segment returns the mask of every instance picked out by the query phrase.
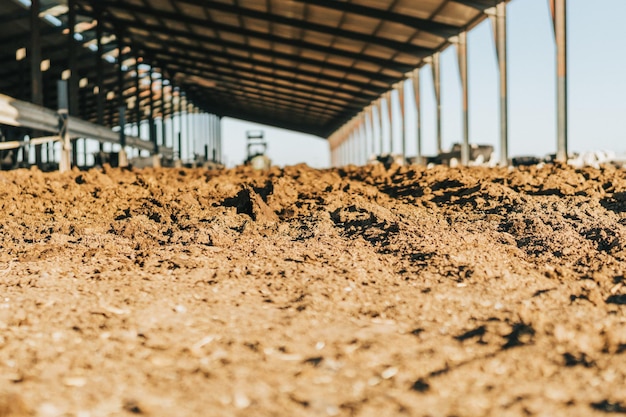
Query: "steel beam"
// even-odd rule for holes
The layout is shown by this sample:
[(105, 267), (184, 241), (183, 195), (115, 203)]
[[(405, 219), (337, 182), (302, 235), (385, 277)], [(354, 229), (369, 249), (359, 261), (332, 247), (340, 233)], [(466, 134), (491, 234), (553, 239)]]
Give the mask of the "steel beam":
[(71, 144), (68, 126), (69, 112), (68, 106), (69, 108), (68, 91), (67, 82), (59, 80), (57, 83), (58, 95), (58, 112), (61, 122), (60, 136), (62, 143), (62, 147), (59, 166), (59, 170), (61, 173), (66, 172), (71, 170)]
[(496, 41), (496, 49), (498, 58), (500, 102), (500, 165), (509, 165), (508, 154), (508, 105), (507, 44), (506, 4), (504, 1), (497, 4), (495, 17)]
[(122, 37), (118, 35), (118, 57), (117, 61), (118, 77), (118, 122), (120, 129), (120, 142), (121, 150), (125, 151), (126, 144), (125, 125), (125, 117), (126, 103), (124, 97), (124, 74), (122, 62), (123, 62), (123, 53), (124, 45), (122, 41)]
[[(400, 50), (406, 53), (417, 55), (424, 53), (426, 48), (413, 45), (409, 43), (399, 42), (394, 40), (370, 35), (357, 31), (346, 30), (333, 25), (320, 24), (306, 19), (297, 19), (283, 14), (275, 13), (269, 13), (261, 11), (257, 8), (247, 8), (242, 4), (236, 5), (232, 5), (220, 2), (208, 0), (179, 0), (180, 3), (186, 3), (200, 6), (212, 11), (216, 11), (267, 22), (275, 23), (293, 28), (315, 32), (330, 36), (343, 38), (361, 42), (367, 45), (373, 45), (385, 47), (394, 50)], [(400, 18), (411, 22), (411, 28), (415, 28), (415, 24), (425, 23), (437, 28), (448, 29), (444, 31), (447, 36), (459, 30), (456, 27), (416, 18), (400, 15)]]
[(149, 102), (149, 115), (148, 119), (149, 131), (149, 137), (150, 141), (154, 144), (154, 150), (156, 154), (158, 147), (155, 126), (155, 111), (154, 88), (154, 78), (153, 67), (154, 66), (150, 65), (149, 74), (150, 80), (149, 87), (150, 91)]
[(374, 107), (375, 106), (371, 105), (367, 107), (367, 115), (369, 119), (368, 128), (371, 140), (371, 155), (376, 155), (376, 142), (374, 124), (373, 111)]
[[(141, 82), (139, 72), (139, 57), (135, 55), (135, 76), (134, 80), (135, 84), (135, 103), (134, 108), (135, 118), (136, 128), (137, 126), (136, 136), (141, 137), (141, 124), (142, 114), (140, 106), (141, 100), (140, 93), (141, 95)], [(129, 116), (129, 123), (131, 120)]]
[(566, 162), (568, 158), (568, 109), (567, 98), (568, 94), (567, 61), (567, 31), (566, 0), (551, 0), (551, 10), (553, 15), (556, 43), (557, 65), (557, 156), (556, 154), (557, 161)]
[(431, 68), (432, 72), (435, 96), (436, 106), (436, 132), (437, 150), (438, 154), (441, 154), (443, 150), (442, 139), (442, 123), (441, 100), (441, 76), (440, 57), (440, 53), (438, 52), (432, 56)]
[(175, 113), (174, 96), (175, 89), (173, 84), (171, 84), (170, 101), (170, 106), (169, 104), (170, 112), (170, 116), (171, 144), (172, 149), (175, 149), (176, 134), (174, 122)]
[(181, 153), (181, 135), (183, 131), (183, 117), (182, 113), (183, 97), (183, 93), (182, 89), (178, 86), (178, 99), (174, 103), (174, 114), (171, 116), (174, 117), (178, 113), (178, 128), (173, 137), (178, 139), (178, 159), (180, 159)]
[[(133, 27), (144, 31), (148, 31), (154, 34), (161, 33), (167, 36), (171, 39), (181, 38), (185, 38), (199, 42), (218, 46), (227, 50), (233, 50), (242, 51), (254, 55), (259, 55), (278, 60), (282, 59), (294, 63), (294, 66), (301, 64), (307, 65), (318, 68), (339, 71), (343, 73), (347, 71), (356, 76), (361, 76), (371, 80), (386, 83), (392, 82), (394, 78), (389, 76), (382, 75), (378, 70), (366, 70), (349, 65), (343, 65), (324, 59), (323, 60), (301, 56), (295, 58), (291, 54), (279, 51), (221, 39), (194, 34), (186, 31), (172, 29), (156, 25), (134, 22)], [(388, 66), (388, 61), (378, 59), (376, 65), (380, 65), (384, 68)], [(141, 35), (137, 33), (133, 33), (134, 37), (139, 38)], [(341, 51), (335, 51), (336, 54), (343, 56)], [(207, 24), (204, 20), (202, 25)], [(408, 65), (406, 71), (410, 70)], [(404, 72), (404, 67), (400, 69)]]
[(383, 102), (381, 97), (377, 101), (377, 108), (379, 127), (378, 135), (379, 149), (379, 153), (381, 156), (384, 152), (383, 141), (383, 115), (382, 117), (383, 111)]
[(164, 79), (161, 77), (161, 146), (167, 146), (167, 139), (166, 122), (165, 91)]
[(417, 149), (416, 160), (418, 164), (422, 164), (422, 128), (421, 111), (420, 76), (420, 70), (418, 67), (413, 73), (412, 81), (413, 85), (415, 101), (416, 111), (416, 139)]
[(459, 71), (461, 83), (462, 91), (463, 132), (463, 140), (461, 150), (461, 164), (465, 166), (469, 165), (470, 156), (469, 133), (468, 86), (468, 66), (467, 43), (467, 32), (463, 32), (458, 36), (457, 50)]
[[(68, 59), (67, 63), (70, 74), (68, 82), (69, 106), (69, 112), (70, 116), (80, 116), (79, 93), (79, 81), (77, 60), (78, 60), (77, 46), (75, 38), (76, 30), (76, 0), (67, 0), (68, 12)], [(78, 147), (75, 139), (72, 148), (72, 163), (78, 167)]]
[[(272, 33), (236, 26), (232, 26), (222, 22), (212, 21), (209, 26), (215, 31), (235, 34), (250, 39), (257, 39), (269, 42), (275, 45), (281, 44), (287, 46), (352, 59), (358, 62), (367, 62), (384, 68), (388, 67), (389, 62), (385, 59), (370, 55), (366, 55), (346, 50), (307, 41), (283, 36), (278, 36)], [(119, 2), (108, 1), (103, 3), (109, 9), (115, 9), (133, 13), (149, 15), (157, 18), (170, 20), (191, 25), (205, 26), (207, 22), (206, 18), (198, 17), (186, 16), (181, 20), (177, 15), (165, 10), (160, 10), (134, 5), (127, 2)], [(410, 49), (412, 55), (419, 57), (425, 57), (433, 53), (432, 49), (417, 47), (410, 47), (406, 46), (405, 49)], [(409, 65), (399, 66), (399, 71), (407, 71), (411, 69)], [(160, 31), (168, 26), (157, 27)], [(114, 16), (116, 12), (111, 12)], [(135, 22), (132, 26), (136, 26)]]
[[(33, 104), (40, 105), (44, 105), (43, 86), (43, 79), (41, 69), (41, 42), (39, 18), (40, 6), (40, 0), (32, 0), (30, 10), (30, 53), (31, 85), (31, 99)], [(41, 167), (42, 161), (42, 145), (35, 145), (35, 156), (37, 166)], [(25, 149), (24, 155), (28, 163), (28, 154)], [(40, 132), (33, 132), (33, 136), (38, 136)]]
[(345, 12), (364, 16), (404, 25), (410, 28), (430, 33), (436, 36), (445, 37), (449, 37), (457, 34), (461, 29), (454, 26), (440, 23), (427, 19), (422, 19), (403, 14), (358, 4), (351, 2), (347, 2), (332, 0), (295, 0), (301, 2), (306, 2), (307, 4), (329, 8)]
[[(105, 98), (104, 83), (104, 74), (102, 54), (103, 54), (103, 46), (102, 41), (103, 33), (102, 14), (98, 10), (97, 14), (96, 39), (97, 50), (95, 58), (96, 72), (96, 80), (97, 92), (96, 96), (97, 102), (97, 124), (104, 125), (104, 102)], [(99, 150), (104, 151), (104, 142), (99, 142)]]
[(223, 158), (222, 139), (223, 141), (222, 132), (222, 117), (218, 116), (217, 124), (218, 140), (218, 161), (220, 164), (223, 163)]
[(401, 141), (401, 150), (403, 158), (406, 158), (407, 153), (406, 148), (406, 136), (405, 132), (406, 128), (405, 106), (404, 87), (404, 81), (400, 81), (396, 86), (396, 89), (398, 93), (400, 112), (401, 121), (400, 125)]
[(367, 121), (366, 114), (367, 113), (363, 112), (360, 117), (360, 132), (362, 144), (363, 160), (363, 165), (367, 164), (369, 158), (368, 141), (367, 131), (366, 126), (367, 128)]
[(79, 114), (78, 91), (79, 87), (78, 85), (79, 81), (77, 63), (77, 46), (75, 38), (76, 16), (76, 0), (68, 0), (68, 27), (69, 31), (68, 38), (68, 68), (70, 72), (70, 77), (68, 81), (69, 93), (69, 107), (70, 115), (78, 116)]
[(393, 154), (394, 149), (393, 142), (393, 122), (392, 97), (392, 93), (393, 92), (389, 91), (385, 93), (387, 105), (389, 126), (389, 154)]

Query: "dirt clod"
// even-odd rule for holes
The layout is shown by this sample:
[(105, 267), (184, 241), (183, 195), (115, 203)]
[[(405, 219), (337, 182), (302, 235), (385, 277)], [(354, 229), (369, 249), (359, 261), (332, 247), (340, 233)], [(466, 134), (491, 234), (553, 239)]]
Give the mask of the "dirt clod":
[(0, 392), (20, 392), (0, 395), (0, 417), (81, 415), (116, 416), (135, 414), (159, 416), (241, 415), (270, 416), (319, 415), (356, 416), (495, 416), (556, 415), (596, 416), (625, 413), (626, 341), (626, 172), (608, 167), (599, 169), (553, 166), (506, 169), (376, 166), (315, 170), (302, 165), (258, 173), (244, 167), (220, 172), (188, 169), (95, 170), (62, 174), (23, 170), (0, 173)]

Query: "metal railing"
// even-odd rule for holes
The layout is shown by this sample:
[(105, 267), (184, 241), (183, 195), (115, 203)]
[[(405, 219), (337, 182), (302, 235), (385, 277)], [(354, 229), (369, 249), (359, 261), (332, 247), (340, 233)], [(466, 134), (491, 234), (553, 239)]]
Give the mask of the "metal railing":
[[(60, 118), (58, 113), (50, 109), (0, 94), (0, 124), (31, 129), (53, 134), (52, 136), (31, 139), (29, 142), (21, 141), (0, 142), (0, 150), (13, 149), (19, 148), (28, 144), (33, 145), (56, 141), (61, 141), (60, 133)], [(106, 127), (69, 116), (68, 132), (71, 139), (83, 138), (95, 140), (103, 143), (120, 144), (120, 134)], [(126, 145), (133, 148), (154, 152), (155, 148), (153, 143), (134, 136), (126, 136)], [(174, 154), (172, 149), (158, 146), (156, 150), (161, 154), (167, 157)]]

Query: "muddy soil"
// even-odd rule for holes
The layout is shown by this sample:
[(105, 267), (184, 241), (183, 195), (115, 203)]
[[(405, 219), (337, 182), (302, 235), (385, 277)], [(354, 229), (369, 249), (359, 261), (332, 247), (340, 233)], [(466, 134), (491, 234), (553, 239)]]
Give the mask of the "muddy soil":
[(598, 170), (548, 166), (540, 169), (433, 169), (377, 166), (320, 171), (302, 165), (260, 173), (244, 169), (213, 171), (168, 169), (133, 171), (109, 169), (62, 174), (23, 170), (0, 174), (0, 416), (300, 416), (600, 416), (626, 413), (626, 172), (609, 167)]

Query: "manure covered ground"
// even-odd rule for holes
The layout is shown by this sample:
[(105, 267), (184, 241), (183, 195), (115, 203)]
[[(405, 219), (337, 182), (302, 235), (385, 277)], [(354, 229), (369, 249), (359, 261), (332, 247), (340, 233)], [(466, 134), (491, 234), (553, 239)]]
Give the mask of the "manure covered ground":
[(243, 168), (224, 171), (161, 169), (136, 171), (109, 169), (63, 174), (21, 170), (0, 174), (0, 416), (83, 417), (144, 415), (158, 416), (600, 416), (626, 414), (626, 171), (610, 168), (577, 170), (563, 166), (516, 169), (390, 167), (372, 166), (317, 171), (303, 165), (257, 173)]

